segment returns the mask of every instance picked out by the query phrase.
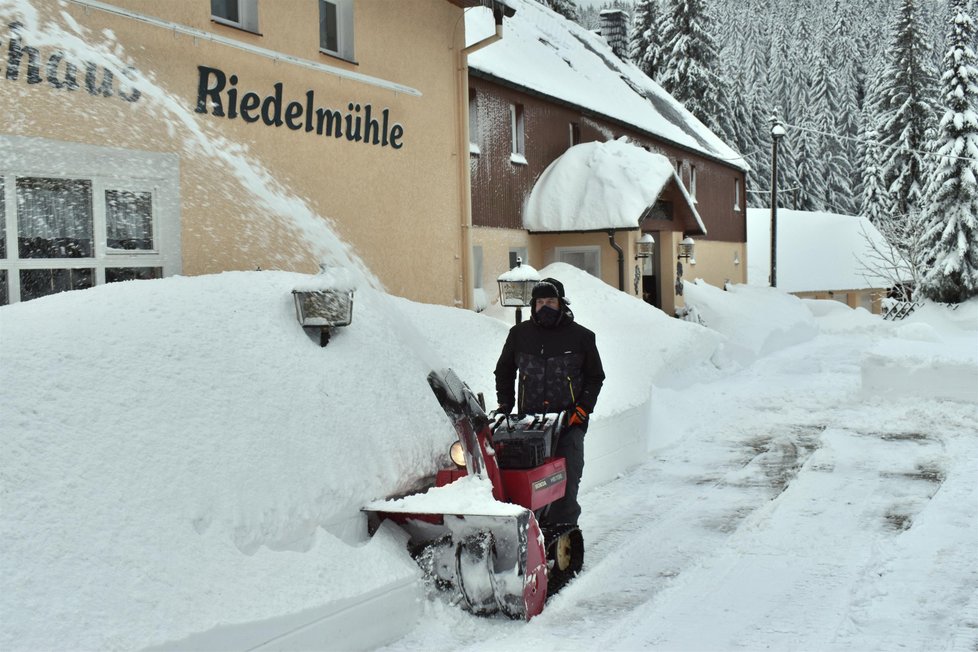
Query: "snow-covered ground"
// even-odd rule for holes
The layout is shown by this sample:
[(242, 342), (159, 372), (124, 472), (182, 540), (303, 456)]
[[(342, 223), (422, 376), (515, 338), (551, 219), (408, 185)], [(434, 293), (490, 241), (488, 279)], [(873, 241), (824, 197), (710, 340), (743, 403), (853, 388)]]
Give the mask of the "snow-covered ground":
[[(323, 348), (296, 323), (290, 291), (311, 277), (272, 271), (113, 284), (0, 308), (0, 649), (135, 649), (178, 641), (194, 633), (294, 614), (371, 591), (394, 578), (414, 579), (419, 572), (391, 532), (367, 539), (360, 505), (407, 489), (436, 468), (454, 434), (424, 380), (429, 368), (451, 366), (477, 390), (493, 396), (491, 371), (512, 317), (497, 306), (482, 314), (409, 302), (360, 286), (352, 323)], [(609, 377), (593, 419), (610, 419), (653, 396), (648, 458), (633, 470), (583, 496), (586, 571), (530, 623), (474, 618), (436, 598), (425, 602), (423, 619), (391, 649), (976, 649), (978, 634), (978, 301), (952, 312), (931, 304), (898, 325), (833, 302), (797, 300), (770, 289), (735, 285), (729, 292), (689, 283), (686, 294), (704, 325), (674, 320), (565, 264), (540, 270), (563, 279), (579, 320), (596, 331)]]

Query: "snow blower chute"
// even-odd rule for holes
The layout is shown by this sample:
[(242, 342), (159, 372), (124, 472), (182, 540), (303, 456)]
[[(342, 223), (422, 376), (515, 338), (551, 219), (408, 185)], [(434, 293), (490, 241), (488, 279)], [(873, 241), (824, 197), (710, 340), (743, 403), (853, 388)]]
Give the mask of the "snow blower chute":
[(487, 615), (501, 612), (512, 618), (529, 619), (542, 612), (547, 596), (553, 594), (581, 569), (583, 561), (583, 542), (578, 527), (559, 524), (542, 528), (538, 522), (550, 504), (564, 495), (567, 474), (564, 458), (552, 456), (565, 419), (563, 414), (500, 416), (491, 420), (472, 391), (450, 370), (430, 372), (428, 382), (456, 429), (458, 440), (453, 446), (452, 457), (455, 467), (438, 471), (434, 487), (443, 487), (470, 474), (489, 480), (494, 500), (480, 503), (477, 510), (467, 504), (431, 506), (429, 501), (421, 510), (407, 498), (372, 504), (365, 509), (371, 535), (385, 518), (409, 533), (409, 550), (435, 586), (453, 594), (464, 608), (476, 614)]

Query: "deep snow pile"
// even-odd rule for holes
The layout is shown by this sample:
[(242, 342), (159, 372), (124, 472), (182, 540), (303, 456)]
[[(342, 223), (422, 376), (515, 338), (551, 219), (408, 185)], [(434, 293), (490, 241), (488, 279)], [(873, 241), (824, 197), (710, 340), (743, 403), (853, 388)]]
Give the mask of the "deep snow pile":
[[(406, 491), (435, 468), (455, 435), (425, 381), (429, 369), (449, 366), (490, 401), (494, 400), (493, 367), (511, 322), (513, 311), (496, 309), (504, 321), (458, 309), (414, 303), (362, 287), (356, 292), (353, 323), (335, 334), (326, 349), (298, 326), (290, 290), (317, 282), (309, 276), (282, 272), (235, 272), (211, 276), (113, 284), (0, 308), (0, 409), (2, 500), (0, 519), (0, 649), (133, 649), (174, 640), (221, 625), (247, 622), (293, 613), (358, 594), (418, 571), (396, 541), (381, 536), (367, 542), (361, 507), (371, 500)], [(673, 319), (567, 265), (553, 265), (540, 272), (563, 279), (580, 321), (597, 332), (609, 378), (594, 416), (597, 421), (644, 402), (655, 378), (676, 369), (706, 363), (718, 338), (705, 328)]]
[(815, 336), (818, 330), (813, 314), (802, 300), (773, 288), (742, 285), (728, 285), (724, 291), (697, 279), (694, 283), (684, 281), (684, 297), (693, 317), (706, 326), (724, 336), (723, 348), (716, 358), (719, 365), (730, 360), (744, 366), (758, 358), (785, 347), (805, 341)]

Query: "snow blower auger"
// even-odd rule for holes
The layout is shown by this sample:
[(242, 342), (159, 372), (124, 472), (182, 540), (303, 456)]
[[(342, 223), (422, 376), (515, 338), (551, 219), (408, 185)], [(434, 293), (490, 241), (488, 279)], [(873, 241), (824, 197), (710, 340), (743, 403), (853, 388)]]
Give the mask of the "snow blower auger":
[(371, 535), (385, 518), (397, 524), (409, 534), (408, 548), (435, 587), (450, 592), (459, 605), (476, 614), (487, 615), (501, 612), (512, 618), (528, 620), (542, 611), (546, 600), (580, 570), (583, 563), (583, 542), (577, 526), (555, 526), (542, 530), (538, 521), (551, 503), (565, 495), (566, 469), (564, 458), (551, 456), (565, 419), (565, 414), (501, 416), (491, 420), (470, 388), (450, 370), (430, 372), (428, 382), (455, 427), (459, 440), (452, 445), (451, 456), (456, 467), (438, 471), (434, 487), (444, 487), (470, 474), (490, 480), (493, 500), (469, 502), (454, 494), (455, 504), (443, 504), (426, 496), (410, 496), (364, 507)]

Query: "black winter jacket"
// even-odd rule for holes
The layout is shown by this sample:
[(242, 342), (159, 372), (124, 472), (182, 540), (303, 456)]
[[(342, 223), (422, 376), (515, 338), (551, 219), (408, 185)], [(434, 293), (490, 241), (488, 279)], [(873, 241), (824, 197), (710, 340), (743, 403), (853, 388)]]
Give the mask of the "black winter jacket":
[[(495, 369), (497, 399), (499, 406), (514, 407), (518, 413), (535, 413), (556, 412), (579, 405), (590, 414), (593, 410), (605, 376), (596, 346), (594, 333), (573, 321), (573, 314), (565, 309), (562, 322), (553, 328), (542, 327), (531, 319), (511, 328)], [(514, 381), (519, 372), (518, 397), (514, 397)]]

